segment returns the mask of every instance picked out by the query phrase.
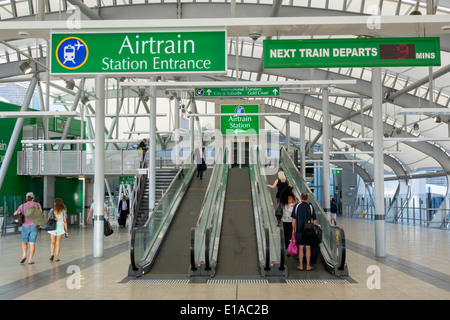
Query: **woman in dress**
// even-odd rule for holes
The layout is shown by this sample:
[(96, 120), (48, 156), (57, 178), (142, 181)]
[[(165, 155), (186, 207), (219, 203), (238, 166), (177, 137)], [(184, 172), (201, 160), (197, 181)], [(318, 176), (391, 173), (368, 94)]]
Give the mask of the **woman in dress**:
[(53, 260), (57, 262), (61, 260), (59, 258), (61, 239), (64, 234), (66, 238), (68, 237), (67, 226), (67, 210), (62, 200), (58, 198), (55, 199), (54, 208), (50, 210), (48, 218), (52, 218), (57, 221), (56, 225), (56, 229), (48, 232), (51, 236), (51, 256), (50, 260), (53, 261)]

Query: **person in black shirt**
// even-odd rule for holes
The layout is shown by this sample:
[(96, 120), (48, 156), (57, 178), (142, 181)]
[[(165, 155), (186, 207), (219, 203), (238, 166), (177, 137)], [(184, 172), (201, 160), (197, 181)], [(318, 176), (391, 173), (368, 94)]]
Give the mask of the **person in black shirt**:
[(146, 146), (146, 141), (147, 141), (145, 137), (139, 144), (138, 146), (138, 150), (142, 150), (143, 152), (142, 161), (145, 165), (146, 167), (145, 160), (145, 155), (147, 150), (149, 149), (147, 145)]
[(309, 198), (307, 193), (302, 193), (300, 197), (301, 202), (294, 207), (292, 211), (292, 223), (293, 231), (292, 235), (296, 235), (296, 242), (299, 246), (299, 265), (297, 269), (303, 271), (303, 253), (304, 245), (306, 248), (306, 264), (307, 262), (306, 270), (309, 271), (314, 269), (310, 266), (311, 254), (311, 243), (307, 243), (309, 242), (303, 238), (303, 231), (305, 226), (308, 222), (308, 218), (312, 218), (311, 219), (315, 225), (316, 221), (316, 215), (314, 209), (310, 203), (307, 202)]
[(330, 205), (331, 217), (330, 215), (331, 220), (330, 222), (336, 226), (337, 224), (336, 215), (337, 217), (337, 205), (334, 198), (330, 194)]
[(278, 173), (278, 177), (275, 181), (273, 185), (265, 185), (270, 188), (273, 189), (277, 188), (276, 199), (278, 205), (280, 197), (283, 190), (290, 185), (283, 170), (279, 170)]
[(202, 142), (199, 142), (198, 144), (198, 148), (195, 149), (194, 158), (195, 156), (195, 162), (197, 165), (197, 179), (199, 176), (201, 180), (202, 178), (203, 173), (206, 169), (206, 160), (205, 149), (203, 146)]

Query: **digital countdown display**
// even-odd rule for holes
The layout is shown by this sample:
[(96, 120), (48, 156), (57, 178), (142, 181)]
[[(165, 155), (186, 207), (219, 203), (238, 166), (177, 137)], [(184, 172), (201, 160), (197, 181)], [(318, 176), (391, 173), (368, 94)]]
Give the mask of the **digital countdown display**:
[(393, 44), (385, 45), (381, 44), (380, 47), (380, 59), (415, 59), (416, 55), (415, 54), (415, 45), (413, 44)]

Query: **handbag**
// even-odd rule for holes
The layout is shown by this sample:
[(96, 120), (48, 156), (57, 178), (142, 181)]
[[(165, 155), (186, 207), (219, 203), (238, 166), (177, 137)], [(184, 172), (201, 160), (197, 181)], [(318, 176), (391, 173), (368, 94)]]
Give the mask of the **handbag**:
[(296, 235), (293, 235), (288, 246), (287, 250), (287, 254), (291, 255), (292, 256), (297, 256), (298, 254), (298, 247), (296, 243), (295, 236)]
[(21, 213), (15, 215), (13, 215), (12, 220), (12, 222), (11, 223), (18, 226), (22, 226), (23, 223), (25, 219), (24, 215)]
[(113, 234), (113, 230), (111, 225), (109, 221), (105, 220), (104, 223), (104, 235), (107, 236), (111, 236), (109, 235)]
[(56, 225), (57, 221), (55, 219), (51, 218), (50, 218), (43, 228), (43, 229), (48, 231), (52, 231), (56, 229)]

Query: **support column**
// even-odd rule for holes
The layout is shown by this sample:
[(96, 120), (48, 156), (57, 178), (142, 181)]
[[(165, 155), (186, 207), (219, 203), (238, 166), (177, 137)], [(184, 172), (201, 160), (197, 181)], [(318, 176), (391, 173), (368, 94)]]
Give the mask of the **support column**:
[[(150, 119), (149, 117), (150, 125), (149, 148), (148, 153), (149, 151), (149, 210), (151, 214), (156, 205), (156, 150), (156, 87), (154, 86), (149, 87), (150, 93), (150, 107)], [(157, 81), (154, 78), (153, 81)]]
[(286, 144), (286, 149), (288, 152), (289, 154), (290, 148), (290, 122), (289, 117), (286, 117), (286, 134), (285, 138)]
[(300, 147), (301, 167), (301, 173), (304, 179), (306, 179), (306, 167), (305, 169), (306, 163), (305, 159), (306, 155), (306, 149), (305, 145), (306, 141), (305, 136), (306, 131), (305, 118), (305, 108), (303, 104), (301, 104), (300, 107), (300, 135), (299, 133), (300, 139)]
[(322, 204), (323, 208), (327, 215), (329, 222), (331, 218), (330, 213), (330, 156), (330, 123), (329, 108), (328, 91), (328, 87), (324, 87), (322, 91), (322, 105), (323, 121), (322, 125), (323, 155), (323, 187)]
[(180, 145), (179, 147), (180, 141), (180, 109), (178, 97), (175, 97), (174, 102), (174, 114), (173, 112), (174, 118), (174, 132), (175, 136), (174, 138), (175, 142), (174, 146), (175, 158), (174, 156), (176, 167), (178, 169), (180, 160), (179, 159)]
[(374, 188), (375, 210), (375, 249), (377, 257), (386, 257), (385, 230), (384, 190), (384, 170), (383, 147), (383, 126), (382, 103), (382, 85), (381, 68), (377, 67), (372, 68), (372, 95), (373, 117), (373, 146), (374, 168)]
[(94, 186), (94, 236), (93, 257), (102, 257), (104, 248), (103, 244), (104, 232), (104, 163), (105, 152), (104, 148), (105, 138), (105, 76), (101, 75), (97, 75), (95, 79), (95, 86), (97, 98), (96, 102), (95, 123), (95, 163)]
[[(6, 174), (7, 170), (9, 166), (16, 144), (21, 132), (24, 122), (24, 118), (18, 118), (13, 131), (2, 163), (0, 169), (0, 188), (1, 190)], [(32, 97), (37, 83), (37, 78), (35, 74), (30, 81), (29, 86), (22, 105), (20, 111), (26, 111), (28, 108)]]

